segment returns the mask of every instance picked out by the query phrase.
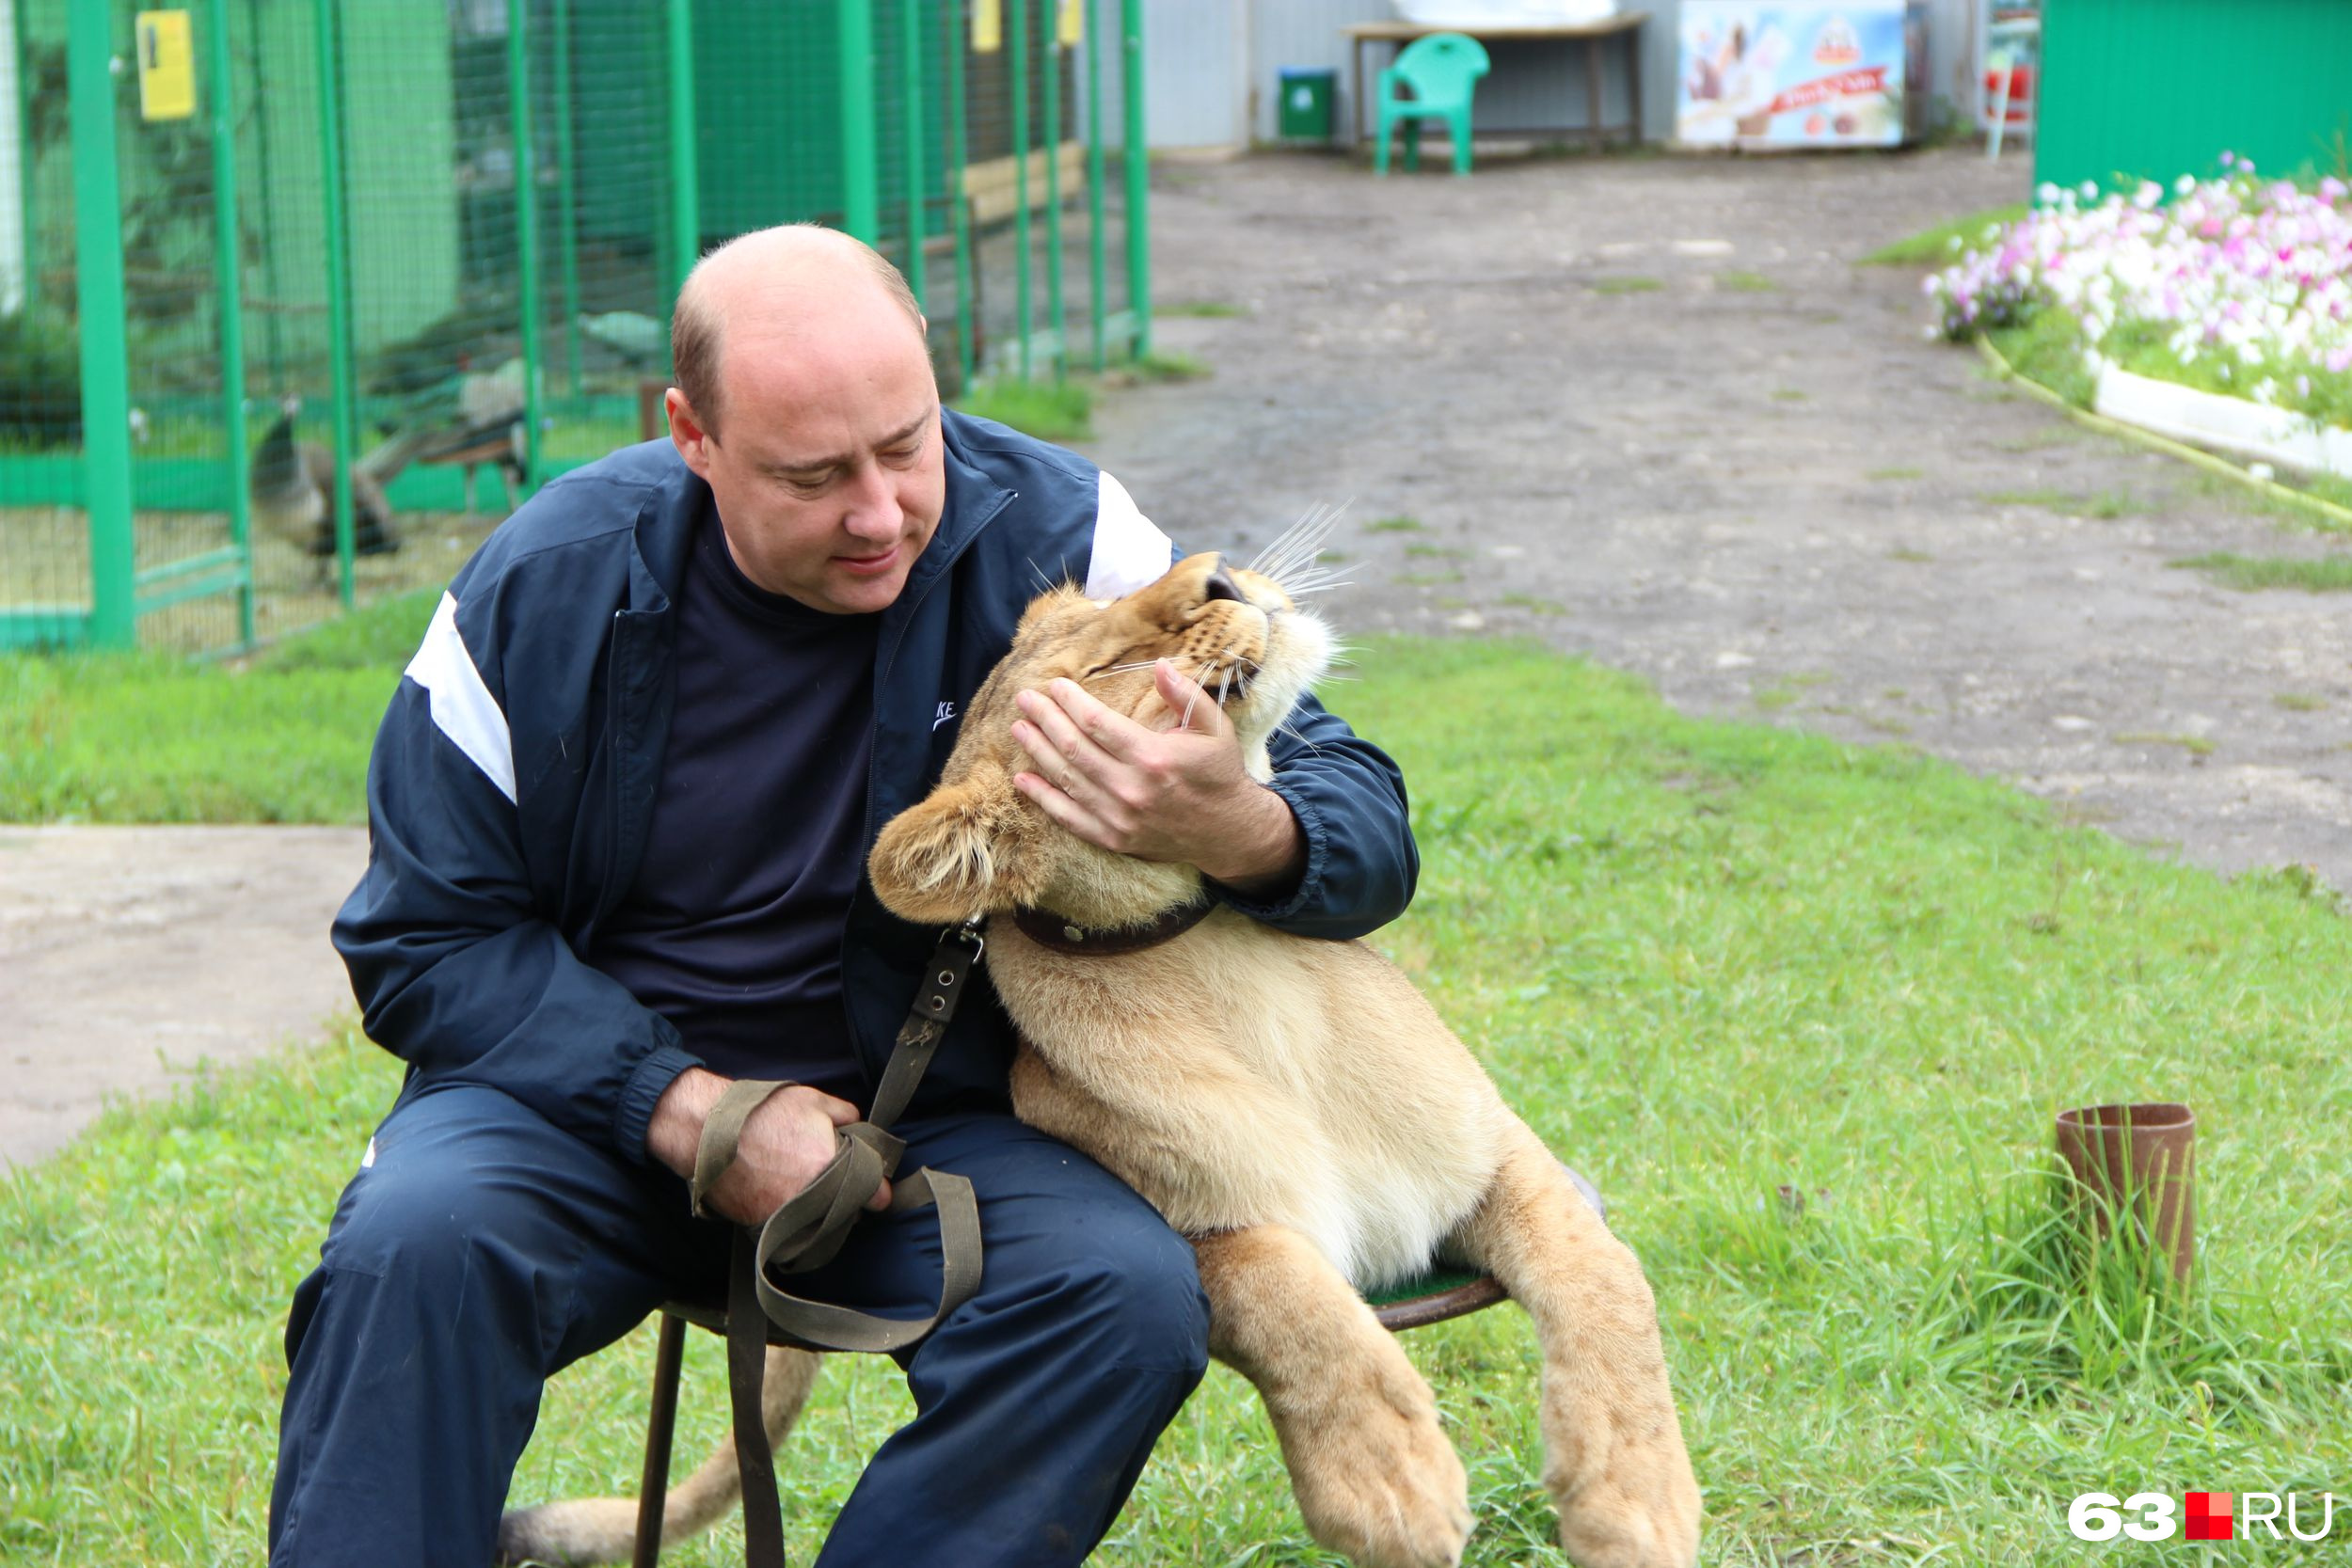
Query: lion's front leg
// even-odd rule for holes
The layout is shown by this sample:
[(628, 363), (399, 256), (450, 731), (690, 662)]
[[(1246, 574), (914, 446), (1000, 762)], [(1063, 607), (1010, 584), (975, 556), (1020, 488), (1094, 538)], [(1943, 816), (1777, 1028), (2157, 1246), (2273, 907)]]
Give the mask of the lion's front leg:
[(1465, 1472), (1439, 1427), (1434, 1398), (1424, 1381), (1343, 1276), (1304, 1236), (1284, 1227), (1263, 1226), (1195, 1239), (1201, 1280), (1211, 1306), (1211, 1352), (1255, 1385), (1276, 1429), (1303, 1516), (1313, 1538), (1365, 1568), (1450, 1568), (1458, 1562), (1470, 1528)]
[(1563, 1548), (1579, 1568), (1689, 1568), (1696, 1562), (1701, 1502), (1668, 1383), (1653, 1297), (1633, 1253), (1609, 1232), (1538, 1139), (1521, 1126), (1489, 1192), (1456, 1239), (1463, 1253), (1498, 1278), (1534, 1318), (1544, 1358), (1540, 1420), (1547, 1449), (1545, 1483), (1560, 1513)]

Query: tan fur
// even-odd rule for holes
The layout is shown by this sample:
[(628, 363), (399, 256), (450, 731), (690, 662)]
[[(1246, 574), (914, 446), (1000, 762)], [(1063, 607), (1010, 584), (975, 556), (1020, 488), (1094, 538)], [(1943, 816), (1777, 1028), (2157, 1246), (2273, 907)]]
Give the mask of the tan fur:
[[(1700, 1501), (1669, 1392), (1652, 1299), (1637, 1261), (1578, 1197), (1560, 1167), (1407, 980), (1364, 943), (1300, 940), (1222, 909), (1169, 943), (1118, 957), (1073, 957), (1031, 942), (1009, 919), (989, 921), (988, 972), (1022, 1036), (1011, 1084), (1016, 1113), (1115, 1170), (1195, 1242), (1213, 1315), (1213, 1351), (1252, 1379), (1267, 1403), (1311, 1532), (1366, 1568), (1457, 1563), (1470, 1526), (1463, 1473), (1438, 1426), (1431, 1393), (1357, 1294), (1420, 1272), (1442, 1252), (1492, 1271), (1534, 1317), (1544, 1355), (1541, 1425), (1565, 1550), (1583, 1568), (1683, 1568), (1695, 1560)], [(1225, 706), (1262, 777), (1267, 737), (1328, 663), (1329, 635), (1270, 578), (1232, 573), (1248, 602), (1209, 595), (1217, 557), (1195, 556), (1149, 589), (1104, 606), (1065, 590), (1041, 596), (966, 715), (940, 787), (884, 829), (868, 866), (882, 901), (906, 919), (937, 924), (1033, 905), (1084, 927), (1138, 927), (1200, 889), (1198, 872), (1111, 855), (1058, 831), (1011, 785), (1027, 761), (1010, 734), (1014, 694), (1067, 675), (1115, 710), (1154, 726), (1168, 717), (1141, 662), (1168, 657), (1214, 694), (1229, 673), (1241, 677)]]

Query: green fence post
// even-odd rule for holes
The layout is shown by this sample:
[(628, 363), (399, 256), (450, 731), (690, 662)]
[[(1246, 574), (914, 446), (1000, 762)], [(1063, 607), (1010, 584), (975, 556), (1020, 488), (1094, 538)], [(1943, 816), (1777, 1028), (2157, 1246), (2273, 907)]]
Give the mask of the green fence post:
[(674, 253), (671, 284), (674, 295), (699, 259), (701, 244), (694, 63), (691, 28), (691, 0), (668, 0), (666, 15), (669, 84), (669, 144), (672, 191), (671, 237)]
[(907, 190), (906, 242), (908, 263), (905, 275), (919, 309), (926, 306), (924, 245), (926, 242), (926, 194), (924, 186), (923, 134), (925, 127), (922, 49), (922, 0), (900, 0), (902, 71), (902, 138), (904, 143)]
[(1063, 52), (1054, 0), (1038, 0), (1044, 35), (1043, 68), (1043, 139), (1048, 156), (1045, 167), (1047, 247), (1046, 264), (1047, 315), (1054, 337), (1053, 360), (1055, 378), (1064, 379), (1067, 368), (1065, 342), (1066, 333), (1063, 289), (1062, 229), (1059, 148), (1061, 141), (1060, 110)]
[(1011, 117), (1011, 155), (1014, 160), (1016, 204), (1016, 310), (1017, 352), (1020, 375), (1025, 381), (1032, 377), (1032, 343), (1033, 321), (1031, 288), (1033, 232), (1028, 174), (1029, 133), (1028, 100), (1028, 0), (1007, 0), (1009, 25), (1007, 46), (1010, 73)]
[(70, 7), (69, 41), (70, 131), (74, 156), (77, 292), (84, 434), (84, 476), (90, 537), (92, 584), (89, 641), (101, 648), (129, 648), (135, 644), (135, 535), (131, 467), (125, 291), (114, 115), (110, 7), (102, 0), (75, 0)]
[(239, 643), (248, 646), (255, 641), (255, 610), (246, 440), (239, 200), (227, 0), (214, 0), (208, 11), (208, 59), (215, 196), (216, 280), (219, 292), (219, 344), (222, 362), (223, 422), (227, 454), (231, 546), (240, 557), (241, 579), (238, 588)]
[(1101, 27), (1093, 0), (1089, 0), (1085, 24), (1085, 68), (1088, 84), (1087, 136), (1088, 150), (1089, 310), (1094, 369), (1099, 372), (1107, 368), (1106, 253), (1104, 184), (1106, 179), (1101, 103), (1103, 86), (1099, 42)]
[(1125, 219), (1133, 355), (1139, 361), (1151, 352), (1151, 327), (1148, 204), (1149, 162), (1145, 122), (1143, 0), (1121, 0), (1123, 61), (1122, 90), (1125, 129), (1124, 165), (1126, 203)]
[(355, 604), (354, 527), (350, 472), (356, 437), (356, 381), (347, 266), (348, 245), (342, 147), (337, 0), (315, 0), (313, 10), (320, 97), (320, 138), (332, 391), (335, 488), (333, 506), (340, 603), (347, 610)]
[(955, 243), (958, 336), (959, 392), (970, 390), (977, 370), (976, 335), (980, 325), (974, 305), (974, 280), (969, 203), (963, 189), (967, 164), (965, 91), (966, 20), (961, 0), (946, 0), (942, 8), (946, 24), (947, 120), (947, 158), (943, 182), (950, 206)]
[[(508, 61), (521, 343), (524, 365), (524, 443), (521, 488), (527, 495), (537, 483), (541, 442), (542, 285), (538, 264), (538, 214), (527, 34), (530, 0), (508, 0)], [(510, 507), (520, 503), (522, 496), (509, 497)]]
[(844, 227), (847, 232), (871, 245), (879, 241), (879, 179), (876, 153), (876, 114), (871, 0), (835, 0), (840, 88), (839, 107), (844, 190)]
[(573, 50), (571, 45), (569, 0), (552, 0), (552, 105), (557, 138), (559, 213), (559, 250), (566, 357), (566, 388), (573, 399), (582, 395), (583, 372), (577, 224), (576, 150), (572, 105)]
[(33, 93), (29, 88), (25, 38), (25, 5), (20, 0), (10, 7), (12, 42), (16, 71), (16, 99), (24, 278), (21, 309), (28, 323), (37, 312), (40, 299), (40, 249), (35, 189), (38, 178), (38, 150), (33, 143), (31, 111)]

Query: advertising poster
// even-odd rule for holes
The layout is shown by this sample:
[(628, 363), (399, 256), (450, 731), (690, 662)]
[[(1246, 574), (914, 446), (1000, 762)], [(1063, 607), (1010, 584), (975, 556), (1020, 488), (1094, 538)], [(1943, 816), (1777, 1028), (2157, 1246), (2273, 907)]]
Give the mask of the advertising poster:
[(1837, 5), (1760, 3), (1756, 0), (1685, 0), (1680, 10), (1677, 140), (1684, 145), (1757, 149), (1895, 146), (1905, 140), (1909, 106), (1917, 102), (1925, 77), (1924, 12), (1901, 0), (1854, 0)]

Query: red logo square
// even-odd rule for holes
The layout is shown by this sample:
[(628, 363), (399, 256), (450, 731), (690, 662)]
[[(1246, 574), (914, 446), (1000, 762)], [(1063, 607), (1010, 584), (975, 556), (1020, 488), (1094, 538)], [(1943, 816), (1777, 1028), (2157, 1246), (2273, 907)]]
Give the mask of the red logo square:
[(2222, 1541), (2233, 1539), (2232, 1492), (2191, 1492), (2185, 1496), (2185, 1539), (2191, 1541)]

